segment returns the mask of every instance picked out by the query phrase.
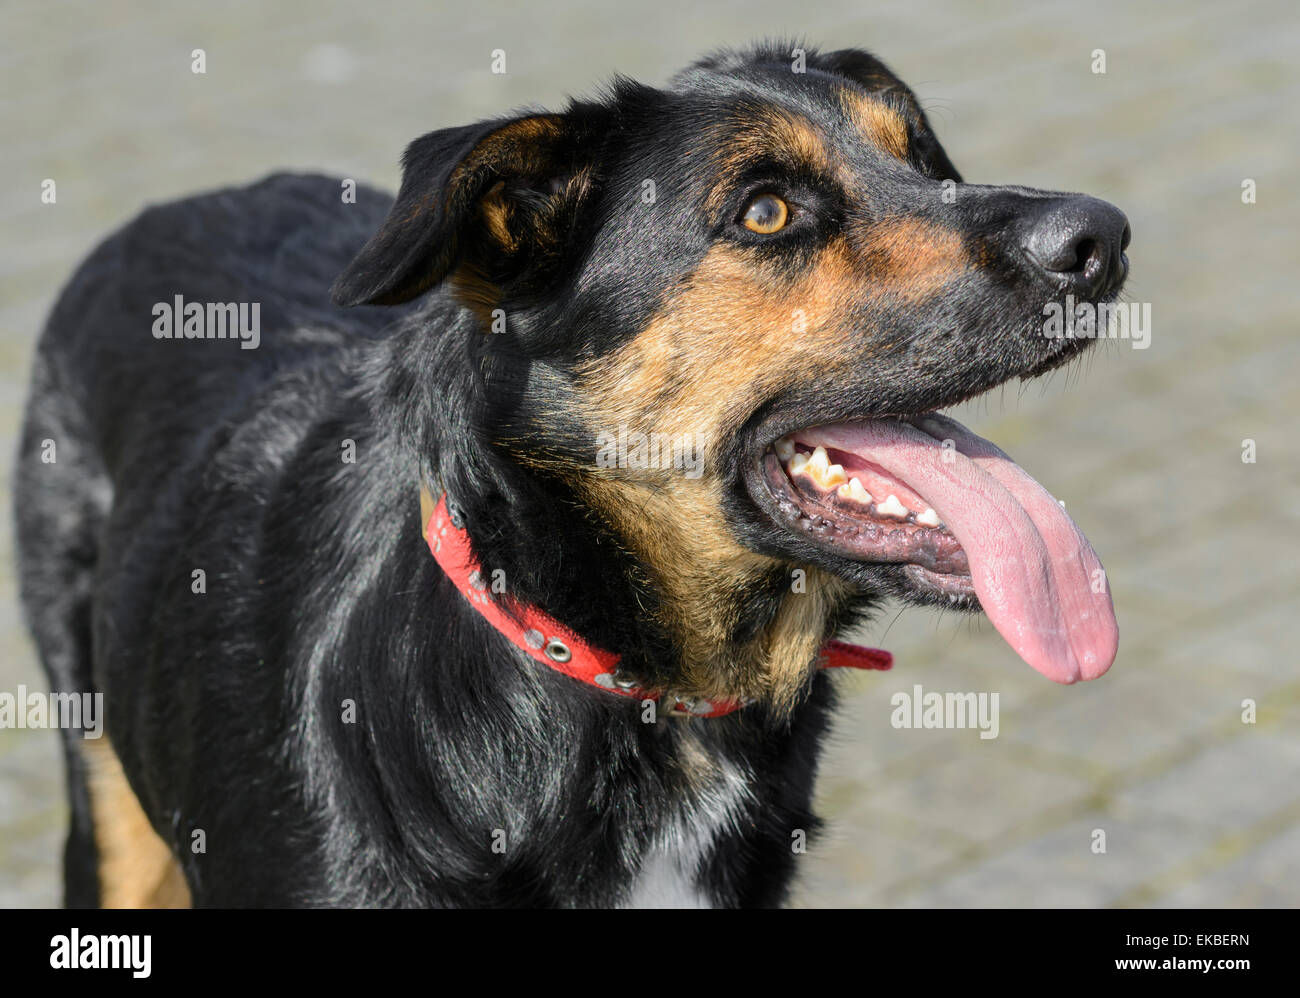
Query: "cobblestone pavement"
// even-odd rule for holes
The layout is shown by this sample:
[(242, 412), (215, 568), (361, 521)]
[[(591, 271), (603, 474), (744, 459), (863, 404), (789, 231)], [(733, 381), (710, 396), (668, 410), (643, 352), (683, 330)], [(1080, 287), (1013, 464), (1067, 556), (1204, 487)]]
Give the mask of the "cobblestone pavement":
[[(95, 241), (149, 203), (288, 167), (318, 169), (395, 185), (400, 148), (415, 134), (528, 104), (553, 105), (618, 71), (654, 83), (709, 47), (763, 34), (795, 33), (827, 46), (858, 45), (878, 51), (922, 96), (947, 147), (969, 180), (1087, 191), (1121, 205), (1133, 222), (1131, 300), (1153, 305), (1150, 348), (1112, 341), (1071, 372), (998, 394), (957, 414), (1010, 451), (1064, 501), (1107, 563), (1123, 634), (1119, 660), (1104, 680), (1072, 689), (1054, 686), (1022, 665), (987, 623), (917, 610), (887, 614), (864, 637), (897, 653), (894, 673), (841, 677), (847, 697), (819, 786), (830, 833), (805, 856), (798, 905), (1294, 905), (1300, 902), (1300, 700), (1297, 556), (1297, 200), (1285, 171), (1297, 162), (1300, 20), (1289, 0), (1230, 4), (842, 2), (614, 3), (264, 3), (6, 2), (0, 15), (0, 117), (4, 170), (0, 201), (0, 487), (5, 493), (33, 342), (60, 284)], [(48, 732), (0, 730), (0, 905), (54, 905), (64, 810), (56, 738)], [(894, 730), (889, 698), (918, 684), (931, 691), (998, 691), (1001, 734), (982, 741), (974, 730)], [(41, 680), (17, 614), (7, 520), (0, 541), (0, 691)], [(190, 51), (207, 50), (207, 75), (190, 73)], [(491, 50), (507, 51), (507, 74), (490, 73)], [(57, 180), (57, 204), (40, 203), (43, 179)], [(1242, 204), (1241, 183), (1257, 182), (1257, 204)], [(1106, 50), (1106, 73), (1092, 73), (1093, 49)], [(1256, 441), (1257, 462), (1242, 463), (1243, 439)], [(1242, 723), (1243, 700), (1258, 704), (1256, 723)]]

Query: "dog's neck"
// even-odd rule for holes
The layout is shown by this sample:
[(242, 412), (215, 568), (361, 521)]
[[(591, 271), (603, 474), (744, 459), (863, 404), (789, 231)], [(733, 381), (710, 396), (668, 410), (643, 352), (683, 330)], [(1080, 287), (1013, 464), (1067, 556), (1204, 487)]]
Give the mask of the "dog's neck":
[[(795, 574), (789, 566), (748, 551), (731, 539), (723, 522), (689, 523), (667, 536), (655, 525), (674, 522), (684, 505), (662, 489), (648, 488), (637, 507), (596, 475), (549, 468), (535, 447), (516, 452), (495, 441), (498, 431), (481, 398), (486, 385), (452, 376), (461, 366), (447, 354), (483, 349), (483, 335), (465, 311), (433, 337), (418, 317), (387, 345), (392, 351), (381, 409), (405, 452), (417, 456), (432, 494), (449, 493), (463, 512), (475, 553), (489, 578), (501, 578), (512, 597), (560, 620), (592, 645), (618, 653), (623, 668), (643, 688), (666, 691), (686, 701), (763, 701), (787, 715), (807, 693), (821, 648), (853, 615), (854, 594), (847, 584), (810, 566)], [(505, 345), (494, 338), (491, 355), (475, 364), (486, 372), (504, 364)]]

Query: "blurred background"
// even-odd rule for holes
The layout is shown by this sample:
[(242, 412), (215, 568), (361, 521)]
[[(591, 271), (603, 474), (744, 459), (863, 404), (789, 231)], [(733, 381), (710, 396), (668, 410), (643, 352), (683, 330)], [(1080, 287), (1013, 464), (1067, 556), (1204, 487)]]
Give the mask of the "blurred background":
[[(1065, 503), (1107, 565), (1122, 632), (1119, 660), (1103, 680), (1071, 689), (1051, 684), (1022, 663), (986, 621), (895, 608), (860, 638), (895, 652), (895, 671), (840, 677), (846, 697), (818, 786), (828, 832), (805, 856), (795, 903), (807, 906), (1240, 906), (1300, 904), (1300, 702), (1297, 520), (1300, 514), (1297, 198), (1291, 173), (1300, 157), (1300, 15), (1291, 0), (1215, 3), (738, 0), (627, 2), (117, 2), (106, 0), (6, 0), (0, 11), (0, 218), (0, 490), (5, 508), (32, 348), (57, 291), (92, 245), (149, 204), (282, 169), (319, 170), (396, 187), (401, 149), (415, 135), (526, 105), (555, 106), (620, 72), (654, 85), (712, 47), (792, 34), (822, 48), (867, 47), (914, 87), (966, 180), (1083, 191), (1117, 203), (1132, 221), (1130, 300), (1153, 307), (1149, 349), (1108, 341), (1081, 365), (1025, 387), (1012, 386), (954, 414), (1004, 447)], [(59, 855), (66, 817), (56, 733), (0, 729), (0, 906), (49, 906), (60, 899)], [(975, 730), (895, 730), (889, 697), (916, 684), (928, 691), (988, 691), (1000, 694), (1000, 736), (982, 741)], [(17, 609), (9, 516), (0, 529), (0, 692), (44, 683)], [(193, 49), (206, 50), (206, 74), (190, 72)], [(57, 204), (42, 204), (41, 183), (56, 180)], [(506, 74), (490, 72), (496, 49), (506, 52)], [(1243, 181), (1254, 180), (1256, 203), (1243, 203)], [(1243, 723), (1243, 701), (1256, 704), (1255, 723)], [(1245, 440), (1255, 441), (1255, 463), (1242, 462)]]

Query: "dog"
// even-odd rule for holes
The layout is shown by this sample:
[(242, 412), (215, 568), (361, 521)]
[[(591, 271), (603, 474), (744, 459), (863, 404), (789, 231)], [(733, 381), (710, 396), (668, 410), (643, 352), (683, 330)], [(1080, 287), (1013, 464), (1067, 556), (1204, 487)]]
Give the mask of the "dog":
[(1102, 675), (1118, 649), (1114, 613), (1097, 556), (1057, 502), (1004, 454), (937, 410), (1076, 359), (1092, 338), (1044, 333), (1046, 305), (1114, 302), (1127, 275), (1128, 222), (1117, 208), (1089, 196), (964, 183), (911, 90), (871, 54), (764, 45), (710, 54), (658, 89), (620, 78), (594, 98), (429, 133), (409, 145), (397, 198), (338, 178), (294, 174), (150, 208), (98, 247), (61, 292), (39, 344), (17, 466), (16, 507), (24, 611), (55, 690), (103, 693), (104, 737), (63, 732), (71, 819), (64, 860), (68, 906), (776, 906), (786, 902), (802, 842), (819, 828), (810, 806), (820, 746), (835, 702), (832, 664), (885, 668), (889, 656), (835, 640), (888, 599), (986, 614), (1028, 664), (1063, 684)]

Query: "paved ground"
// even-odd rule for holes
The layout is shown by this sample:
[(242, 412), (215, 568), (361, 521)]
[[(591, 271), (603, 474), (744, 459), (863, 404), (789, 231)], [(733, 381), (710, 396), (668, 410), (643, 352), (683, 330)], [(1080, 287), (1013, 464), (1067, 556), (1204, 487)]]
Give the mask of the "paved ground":
[[(1296, 197), (1299, 20), (1290, 1), (1168, 4), (1046, 2), (1030, 4), (775, 2), (615, 4), (569, 0), (544, 15), (535, 3), (146, 4), (7, 0), (0, 17), (0, 115), (5, 183), (0, 191), (0, 491), (5, 491), (32, 344), (59, 285), (93, 242), (147, 203), (285, 167), (321, 168), (393, 185), (401, 145), (415, 134), (525, 104), (553, 104), (618, 70), (654, 83), (709, 46), (763, 34), (796, 33), (827, 44), (872, 47), (921, 93), (949, 150), (970, 180), (1083, 190), (1115, 201), (1133, 225), (1131, 299), (1153, 305), (1150, 349), (1112, 342), (1073, 373), (998, 396), (957, 415), (1004, 446), (1064, 500), (1106, 561), (1123, 632), (1121, 655), (1108, 678), (1082, 688), (1057, 688), (1022, 665), (989, 626), (915, 610), (884, 618), (868, 636), (898, 654), (894, 674), (845, 677), (851, 691), (819, 786), (832, 834), (806, 856), (801, 905), (1294, 905), (1300, 902), (1300, 695), (1295, 534), (1299, 513)], [(53, 905), (63, 813), (56, 739), (48, 732), (0, 731), (0, 905)], [(1000, 693), (1001, 735), (981, 741), (974, 731), (894, 730), (889, 697), (917, 682), (927, 689)], [(15, 607), (7, 523), (0, 537), (0, 692), (41, 680)], [(190, 73), (190, 51), (206, 48), (208, 74)], [(57, 180), (57, 205), (39, 202), (42, 179)], [(491, 50), (507, 51), (507, 74), (490, 74)], [(1242, 204), (1243, 179), (1257, 181), (1258, 203)], [(1107, 73), (1091, 73), (1092, 50), (1106, 50)], [(1243, 439), (1257, 441), (1257, 463), (1241, 462)], [(1241, 723), (1245, 699), (1258, 703), (1256, 723)], [(1106, 852), (1094, 853), (1095, 830), (1105, 831)]]

